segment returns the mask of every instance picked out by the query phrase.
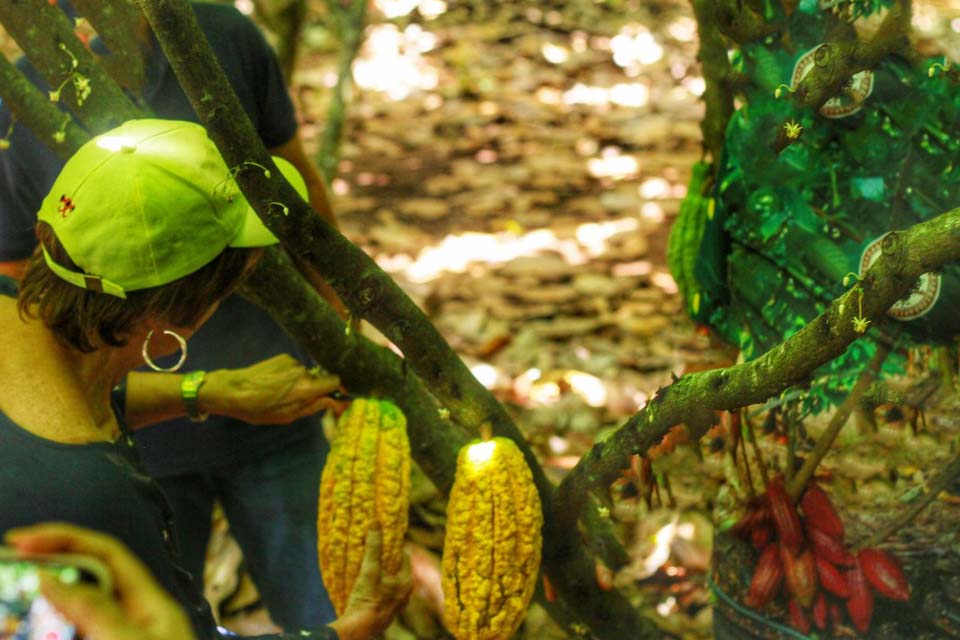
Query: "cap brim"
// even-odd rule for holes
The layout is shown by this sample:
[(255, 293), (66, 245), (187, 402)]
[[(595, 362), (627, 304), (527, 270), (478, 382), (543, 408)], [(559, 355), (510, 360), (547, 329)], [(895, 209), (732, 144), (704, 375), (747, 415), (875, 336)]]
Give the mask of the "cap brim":
[[(236, 248), (247, 248), (271, 246), (279, 243), (279, 239), (268, 229), (252, 207), (248, 207), (247, 213), (239, 231), (229, 246)], [(305, 201), (309, 198), (305, 181), (293, 164), (281, 157), (273, 156), (273, 160), (283, 175)]]

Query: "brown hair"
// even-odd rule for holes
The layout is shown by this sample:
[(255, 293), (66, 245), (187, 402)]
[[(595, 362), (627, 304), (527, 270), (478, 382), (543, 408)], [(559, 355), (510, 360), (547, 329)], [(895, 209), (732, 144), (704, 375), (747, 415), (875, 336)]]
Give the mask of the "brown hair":
[(227, 249), (199, 270), (163, 286), (128, 292), (126, 299), (81, 288), (62, 280), (46, 265), (41, 248), (45, 247), (53, 260), (70, 270), (83, 271), (71, 259), (58, 240), (49, 224), (40, 221), (35, 229), (40, 243), (31, 257), (19, 286), (18, 307), (21, 315), (41, 320), (62, 341), (83, 352), (92, 352), (102, 345), (121, 346), (126, 343), (125, 336), (137, 322), (148, 316), (158, 317), (178, 327), (193, 327), (211, 306), (238, 286), (262, 253), (259, 249)]

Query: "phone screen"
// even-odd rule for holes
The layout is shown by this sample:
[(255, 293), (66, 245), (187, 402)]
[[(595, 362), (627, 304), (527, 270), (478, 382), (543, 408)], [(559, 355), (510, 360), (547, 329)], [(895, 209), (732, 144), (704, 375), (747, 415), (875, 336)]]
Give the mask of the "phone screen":
[[(0, 640), (74, 640), (75, 636), (74, 628), (64, 620), (40, 594), (39, 568), (36, 563), (25, 560), (8, 559), (0, 561)], [(57, 577), (65, 583), (74, 583), (81, 580), (81, 571), (75, 566), (43, 563), (43, 570)]]

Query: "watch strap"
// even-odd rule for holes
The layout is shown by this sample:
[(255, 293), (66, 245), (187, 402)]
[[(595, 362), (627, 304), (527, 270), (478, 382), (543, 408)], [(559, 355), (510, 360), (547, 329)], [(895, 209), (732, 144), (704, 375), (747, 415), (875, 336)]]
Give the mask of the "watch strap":
[(209, 416), (209, 414), (201, 411), (199, 405), (199, 392), (205, 381), (205, 376), (206, 372), (201, 370), (196, 370), (185, 374), (182, 378), (180, 388), (182, 401), (186, 409), (188, 417), (194, 422), (204, 422)]

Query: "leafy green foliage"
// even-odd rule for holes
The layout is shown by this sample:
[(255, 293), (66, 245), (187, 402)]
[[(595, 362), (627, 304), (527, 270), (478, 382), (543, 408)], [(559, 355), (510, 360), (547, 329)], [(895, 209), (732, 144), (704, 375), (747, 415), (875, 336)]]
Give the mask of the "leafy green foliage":
[[(707, 222), (695, 271), (702, 293), (701, 308), (694, 315), (740, 346), (746, 358), (756, 357), (794, 333), (845, 291), (843, 275), (858, 272), (865, 247), (889, 231), (904, 228), (960, 205), (960, 137), (947, 132), (960, 131), (960, 86), (941, 75), (927, 76), (928, 62), (914, 69), (903, 58), (890, 56), (875, 69), (873, 91), (857, 113), (834, 120), (773, 96), (776, 85), (790, 84), (796, 58), (822, 43), (833, 17), (806, 0), (786, 22), (785, 42), (753, 43), (734, 57), (736, 69), (750, 79), (743, 106), (731, 118), (715, 186), (716, 215)], [(874, 328), (841, 357), (815, 372), (807, 408), (821, 409), (843, 397), (876, 349), (871, 340), (879, 329)], [(960, 331), (960, 266), (944, 269), (940, 300), (926, 316), (904, 323), (904, 343), (949, 340)], [(786, 121), (803, 125), (803, 135), (777, 154), (778, 137)], [(833, 3), (866, 15), (891, 4), (888, 0)], [(902, 366), (903, 359), (894, 354), (884, 368), (889, 374)]]

